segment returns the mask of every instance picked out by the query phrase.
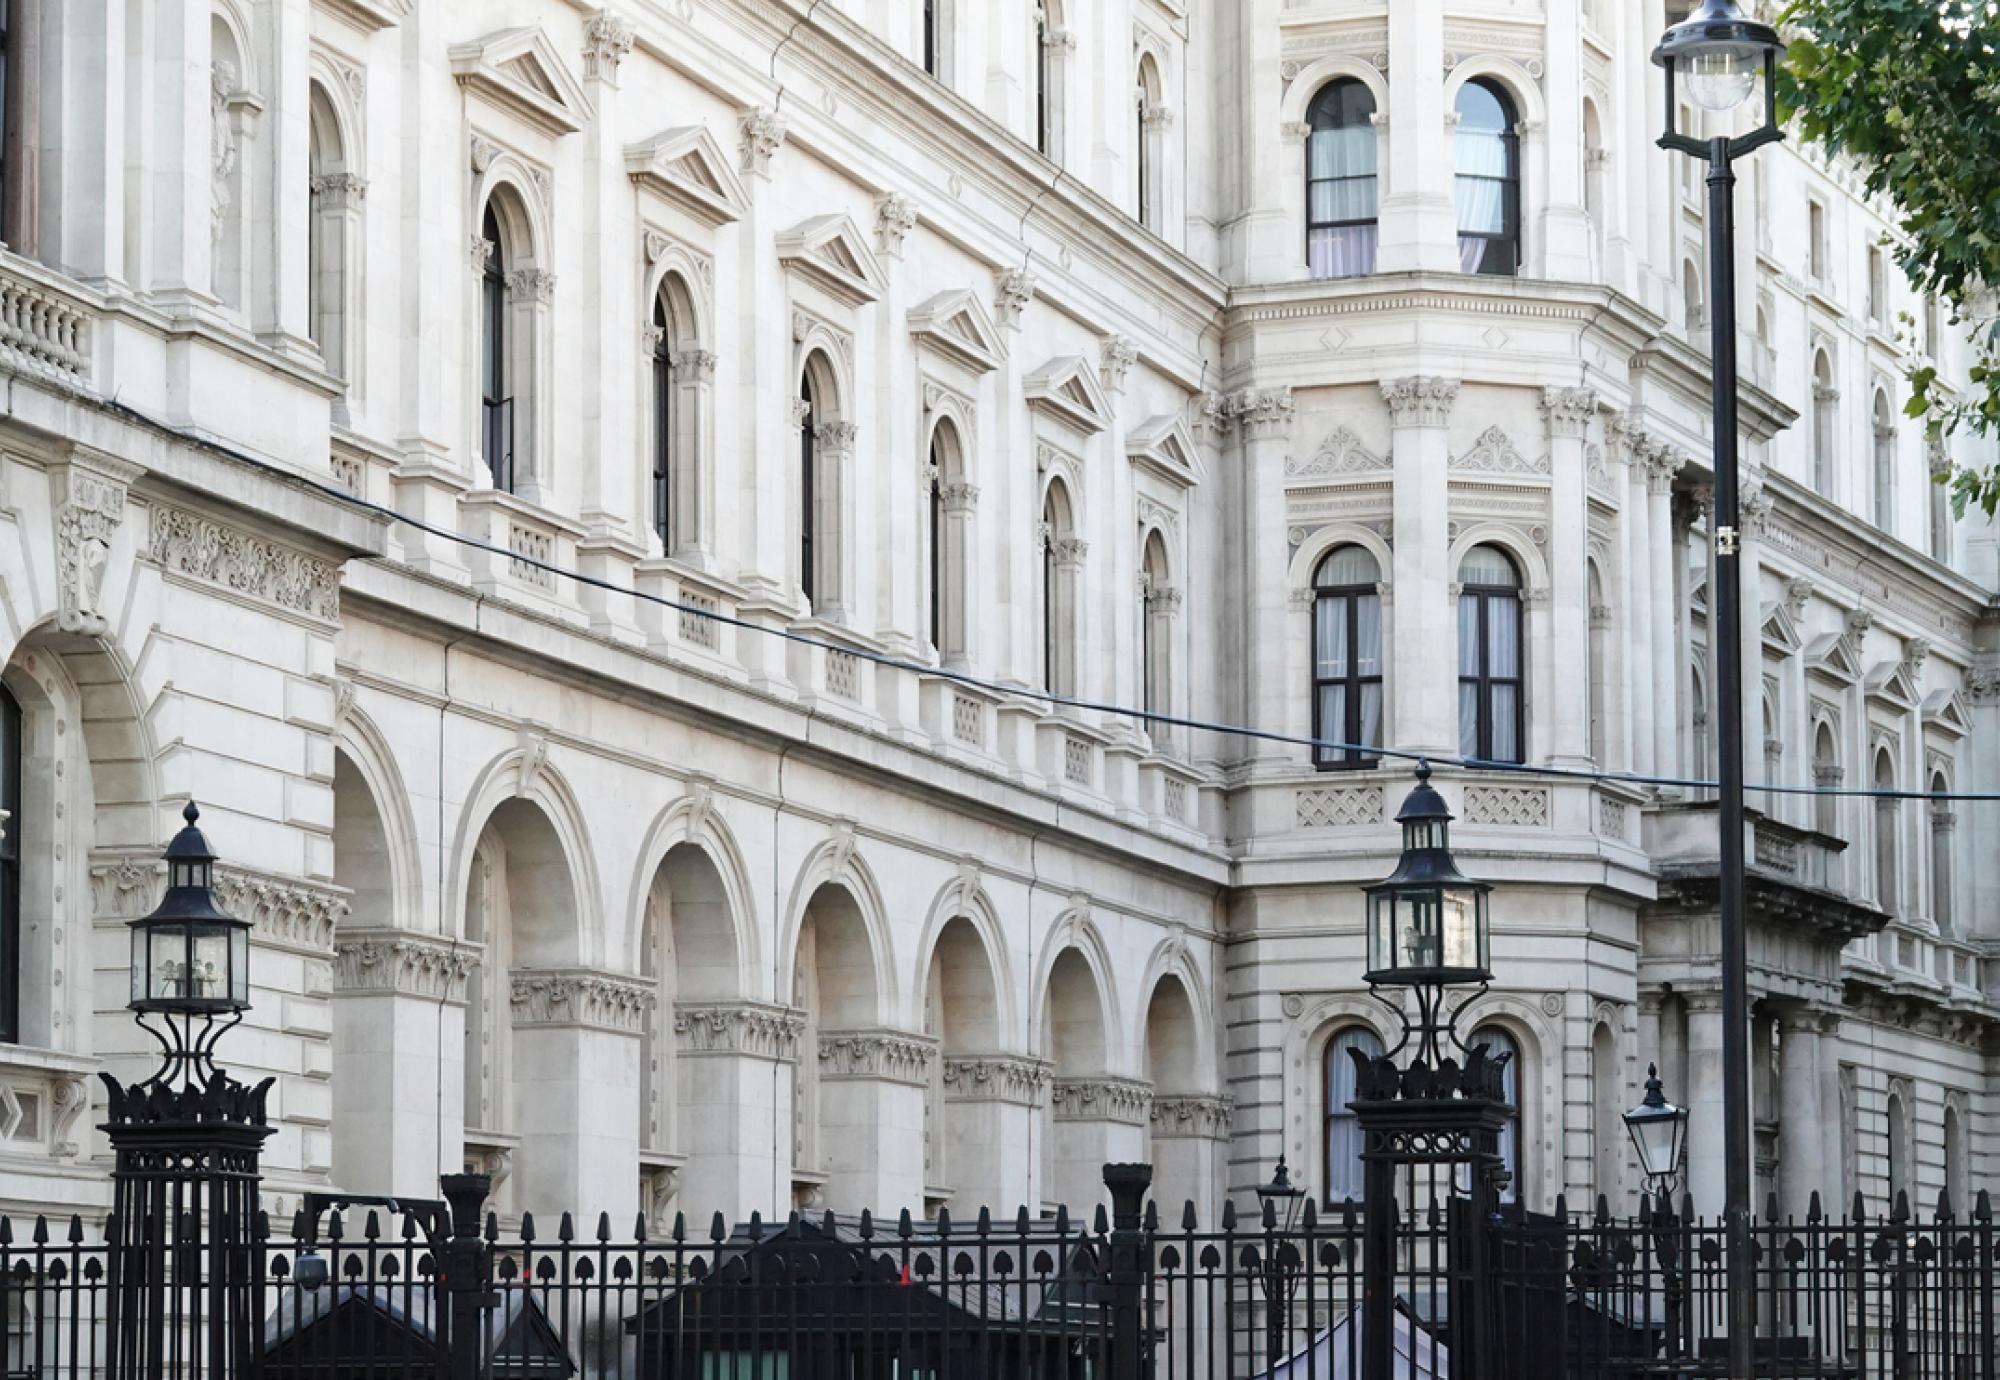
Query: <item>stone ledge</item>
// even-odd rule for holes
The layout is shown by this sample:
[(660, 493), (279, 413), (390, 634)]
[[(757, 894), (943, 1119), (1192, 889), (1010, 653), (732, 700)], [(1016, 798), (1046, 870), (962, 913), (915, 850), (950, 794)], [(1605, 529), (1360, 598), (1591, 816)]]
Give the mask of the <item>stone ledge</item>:
[(355, 931), (343, 929), (335, 939), (334, 986), (336, 996), (398, 994), (457, 1004), (466, 1002), (468, 977), (480, 962), (484, 946), (424, 933), (384, 928)]

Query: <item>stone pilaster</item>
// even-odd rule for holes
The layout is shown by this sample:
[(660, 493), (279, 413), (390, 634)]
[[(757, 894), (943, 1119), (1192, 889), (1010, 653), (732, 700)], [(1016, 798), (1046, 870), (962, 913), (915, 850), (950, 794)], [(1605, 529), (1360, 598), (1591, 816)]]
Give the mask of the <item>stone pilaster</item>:
[(923, 1201), (925, 1108), (933, 1061), (938, 1058), (938, 1042), (930, 1036), (888, 1029), (821, 1031), (818, 1043), (819, 1167), (826, 1172), (825, 1201), (837, 1211), (857, 1212), (865, 1206), (881, 1214)]
[(1391, 581), (1395, 599), (1386, 705), (1385, 741), (1398, 748), (1454, 755), (1459, 749), (1457, 691), (1454, 675), (1439, 673), (1437, 649), (1454, 645), (1455, 614), (1447, 587), (1454, 575), (1449, 567), (1448, 426), (1459, 389), (1458, 381), (1429, 375), (1382, 382), (1381, 393), (1390, 414), (1394, 483)]
[[(1586, 432), (1597, 411), (1597, 395), (1588, 388), (1545, 387), (1542, 400), (1551, 451), (1551, 521), (1549, 525), (1550, 559), (1555, 572), (1569, 572), (1571, 577), (1552, 579), (1551, 610), (1557, 664), (1566, 668), (1588, 664), (1590, 641), (1589, 582), (1582, 576), (1587, 567), (1588, 522)], [(1590, 754), (1589, 676), (1560, 673), (1553, 676), (1553, 736), (1546, 749), (1557, 763), (1570, 766), (1588, 765)]]
[(1067, 1205), (1072, 1221), (1087, 1220), (1091, 1209), (1104, 1198), (1102, 1165), (1144, 1159), (1152, 1099), (1151, 1085), (1142, 1081), (1108, 1075), (1056, 1079), (1051, 1090), (1052, 1181), (1044, 1187), (1045, 1200)]
[(776, 1214), (790, 1208), (789, 1179), (792, 1162), (791, 1110), (805, 1016), (795, 1008), (747, 1001), (674, 1004), (672, 1018), (674, 1050), (673, 1085), (679, 1141), (673, 1148), (683, 1156), (677, 1184), (678, 1199), (705, 1212), (721, 1211), (729, 1221), (742, 1220), (753, 1210)]
[[(1242, 491), (1240, 565), (1234, 577), (1248, 605), (1248, 617), (1238, 634), (1242, 640), (1234, 649), (1242, 667), (1247, 722), (1276, 724), (1284, 722), (1298, 688), (1285, 673), (1283, 656), (1259, 654), (1258, 649), (1275, 649), (1286, 645), (1286, 528), (1284, 467), (1294, 422), (1294, 402), (1290, 388), (1245, 389), (1231, 396), (1228, 406), (1240, 446)], [(1236, 747), (1254, 760), (1282, 761), (1292, 756), (1288, 748), (1272, 743), (1243, 743)]]
[(946, 1178), (952, 1189), (951, 1207), (954, 1217), (970, 1218), (988, 1206), (997, 1220), (1025, 1204), (1032, 1208), (1041, 1201), (1039, 1147), (1036, 1142), (1036, 1123), (1047, 1100), (1053, 1066), (1046, 1061), (1022, 1055), (996, 1053), (947, 1056), (942, 1063), (942, 1125), (933, 1132), (942, 1136)]

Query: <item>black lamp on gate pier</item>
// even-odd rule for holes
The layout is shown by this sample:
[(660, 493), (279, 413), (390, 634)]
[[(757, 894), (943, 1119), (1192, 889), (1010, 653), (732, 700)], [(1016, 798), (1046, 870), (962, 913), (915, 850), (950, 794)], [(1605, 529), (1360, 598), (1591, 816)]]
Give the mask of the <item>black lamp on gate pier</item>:
[(138, 1016), (140, 1025), (161, 1042), (167, 1058), (150, 1083), (204, 1085), (221, 1076), (212, 1055), (221, 1034), (239, 1022), (249, 1007), (249, 922), (230, 915), (219, 907), (213, 890), (216, 855), (198, 826), (199, 810), (191, 801), (183, 811), (184, 826), (166, 848), (167, 891), (153, 912), (130, 923), (130, 1009)]
[(1656, 1065), (1649, 1065), (1645, 1094), (1641, 1104), (1623, 1113), (1623, 1118), (1638, 1155), (1640, 1166), (1652, 1193), (1665, 1194), (1671, 1190), (1678, 1176), (1685, 1141), (1686, 1109), (1666, 1101)]

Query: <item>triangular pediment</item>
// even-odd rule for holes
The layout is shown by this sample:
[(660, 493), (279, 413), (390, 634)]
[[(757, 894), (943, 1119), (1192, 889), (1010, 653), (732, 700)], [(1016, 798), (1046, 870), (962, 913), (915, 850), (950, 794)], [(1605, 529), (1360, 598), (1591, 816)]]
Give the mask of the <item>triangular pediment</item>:
[(452, 73), (459, 84), (553, 137), (578, 131), (592, 115), (591, 103), (582, 87), (539, 26), (523, 26), (498, 31), (448, 49)]
[(989, 310), (972, 290), (952, 290), (935, 295), (909, 312), (908, 320), (911, 333), (919, 342), (977, 374), (994, 370), (1006, 353)]
[(1889, 703), (1906, 710), (1917, 705), (1919, 697), (1909, 677), (1906, 665), (1901, 661), (1884, 661), (1869, 669), (1865, 684), (1867, 692), (1871, 698)]
[(789, 270), (808, 279), (848, 306), (856, 307), (877, 300), (887, 283), (884, 272), (850, 217), (836, 213), (811, 218), (777, 237), (778, 256)]
[(1765, 605), (1761, 634), (1765, 648), (1784, 656), (1788, 656), (1800, 650), (1802, 642), (1796, 623), (1785, 604)]
[(1198, 449), (1191, 430), (1178, 414), (1162, 414), (1149, 419), (1127, 436), (1128, 458), (1171, 483), (1184, 488), (1191, 488), (1200, 481), (1202, 470)]
[(1852, 684), (1860, 678), (1860, 669), (1849, 640), (1844, 634), (1829, 632), (1815, 639), (1807, 648), (1806, 657), (1809, 669), (1841, 684)]
[(1290, 479), (1323, 479), (1349, 474), (1378, 472), (1389, 468), (1389, 461), (1368, 448), (1356, 432), (1343, 422), (1335, 425), (1309, 456), (1287, 458), (1286, 473)]
[(628, 174), (634, 182), (713, 227), (738, 220), (747, 208), (748, 198), (740, 178), (717, 140), (703, 125), (674, 128), (627, 147), (625, 156)]
[(393, 25), (410, 12), (412, 0), (316, 0), (317, 6), (340, 17), (364, 33), (370, 33)]
[(1023, 394), (1029, 406), (1061, 420), (1073, 428), (1086, 434), (1094, 434), (1108, 427), (1110, 416), (1109, 409), (1094, 366), (1081, 356), (1062, 356), (1052, 360), (1023, 381)]
[(1962, 694), (1953, 690), (1939, 689), (1924, 698), (1921, 716), (1926, 727), (1935, 728), (1955, 738), (1963, 738), (1969, 733), (1970, 719)]

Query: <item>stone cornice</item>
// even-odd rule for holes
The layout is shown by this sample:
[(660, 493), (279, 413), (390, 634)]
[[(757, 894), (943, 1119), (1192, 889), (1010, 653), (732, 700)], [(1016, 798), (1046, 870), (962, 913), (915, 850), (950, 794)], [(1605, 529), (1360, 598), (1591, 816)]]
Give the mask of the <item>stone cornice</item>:
[(1050, 1084), (1053, 1067), (1048, 1061), (1020, 1055), (994, 1053), (962, 1056), (946, 1056), (943, 1067), (944, 1092), (947, 1100), (971, 1102), (993, 1101), (1033, 1107), (1042, 1106)]
[(640, 1033), (656, 998), (652, 983), (631, 976), (590, 969), (520, 970), (510, 973), (512, 1021), (515, 1027), (579, 1027), (634, 1034)]
[(876, 1029), (822, 1032), (817, 1049), (821, 1080), (866, 1079), (920, 1085), (928, 1083), (930, 1062), (938, 1053), (938, 1043), (934, 1038), (896, 1030)]
[(1234, 1099), (1227, 1096), (1177, 1095), (1155, 1095), (1152, 1099), (1150, 1117), (1155, 1138), (1190, 1138), (1226, 1141), (1230, 1135)]
[(673, 1024), (679, 1056), (694, 1057), (739, 1055), (779, 1062), (795, 1062), (799, 1056), (799, 1043), (807, 1025), (803, 1014), (790, 1007), (745, 1001), (721, 1003), (675, 1003), (673, 1010)]
[(1052, 1084), (1051, 1099), (1056, 1120), (1084, 1120), (1111, 1121), (1138, 1126), (1148, 1125), (1153, 1096), (1151, 1085), (1142, 1081), (1106, 1075), (1092, 1078), (1058, 1079)]
[(483, 946), (410, 931), (382, 928), (341, 931), (335, 943), (334, 988), (336, 995), (383, 994), (409, 995), (432, 1001), (465, 1002), (468, 977), (479, 964)]

